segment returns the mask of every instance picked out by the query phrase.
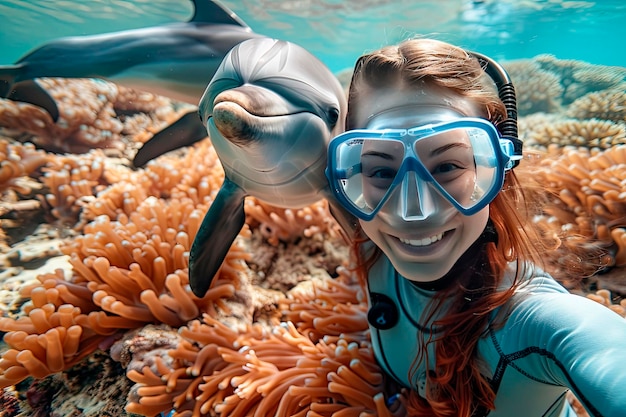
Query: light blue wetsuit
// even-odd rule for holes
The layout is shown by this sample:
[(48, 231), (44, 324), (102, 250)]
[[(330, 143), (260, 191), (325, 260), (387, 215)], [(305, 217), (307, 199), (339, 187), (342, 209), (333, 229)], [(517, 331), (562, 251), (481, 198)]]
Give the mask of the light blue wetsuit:
[[(566, 390), (571, 390), (585, 406), (591, 416), (626, 417), (626, 320), (594, 301), (569, 293), (546, 273), (536, 268), (528, 268), (523, 285), (508, 303), (493, 313), (484, 337), (479, 340), (478, 353), (487, 363), (486, 373), (496, 393), (495, 410), (489, 413), (489, 417), (572, 417), (576, 415), (565, 399)], [(375, 303), (383, 293), (397, 306), (398, 320), (394, 326), (385, 330), (370, 325), (373, 347), (378, 362), (387, 373), (406, 387), (417, 387), (423, 396), (426, 371), (424, 364), (416, 373), (413, 381), (409, 382), (409, 371), (417, 353), (417, 332), (429, 332), (421, 320), (422, 313), (435, 293), (418, 287), (398, 274), (385, 256), (381, 256), (370, 272), (368, 280), (370, 301)], [(389, 311), (382, 309), (369, 320), (388, 324)], [(510, 265), (506, 273), (505, 281), (511, 282), (515, 274), (515, 265)], [(505, 325), (498, 327), (492, 324), (503, 321)], [(434, 359), (434, 348), (429, 356)]]

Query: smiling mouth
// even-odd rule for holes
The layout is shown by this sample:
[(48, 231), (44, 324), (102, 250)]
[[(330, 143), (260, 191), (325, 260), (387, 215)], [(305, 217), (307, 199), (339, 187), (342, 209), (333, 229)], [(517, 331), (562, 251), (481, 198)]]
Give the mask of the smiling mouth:
[(441, 234), (434, 235), (430, 237), (427, 237), (423, 239), (412, 239), (398, 238), (404, 244), (416, 247), (422, 247), (431, 245), (439, 241), (444, 237), (444, 233), (439, 233)]

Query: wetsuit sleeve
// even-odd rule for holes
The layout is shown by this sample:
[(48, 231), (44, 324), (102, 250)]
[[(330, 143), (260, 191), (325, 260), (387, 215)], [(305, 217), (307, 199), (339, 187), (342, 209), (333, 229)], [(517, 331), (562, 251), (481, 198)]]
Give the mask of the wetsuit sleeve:
[(527, 297), (516, 306), (506, 323), (502, 343), (509, 346), (504, 350), (519, 352), (521, 360), (515, 361), (518, 371), (531, 378), (548, 383), (569, 387), (585, 407), (591, 416), (613, 417), (626, 416), (626, 331), (626, 320), (607, 308), (587, 298), (567, 293), (538, 293)]

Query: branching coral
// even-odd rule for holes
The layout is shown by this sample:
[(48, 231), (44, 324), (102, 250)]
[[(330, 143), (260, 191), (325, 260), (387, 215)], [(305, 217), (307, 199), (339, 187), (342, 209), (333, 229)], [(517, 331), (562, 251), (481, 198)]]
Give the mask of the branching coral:
[(251, 227), (258, 227), (269, 243), (273, 245), (278, 245), (279, 241), (290, 242), (302, 237), (310, 237), (317, 233), (328, 233), (332, 236), (339, 236), (338, 225), (329, 212), (327, 202), (323, 200), (301, 209), (287, 209), (274, 207), (253, 198), (248, 198), (245, 207), (247, 216), (246, 221)]
[(516, 88), (516, 92), (518, 97), (518, 110), (520, 115), (526, 115), (538, 112), (552, 112), (556, 111), (560, 108), (563, 89), (560, 83), (560, 79), (556, 74), (543, 70), (536, 61), (528, 59), (507, 62), (505, 66), (511, 77)]
[(558, 59), (554, 56), (549, 54), (543, 54), (535, 57), (534, 60), (541, 69), (557, 75), (563, 88), (562, 104), (567, 105), (577, 98), (587, 93), (614, 88), (626, 81), (626, 70), (620, 67), (597, 65), (581, 61), (569, 59)]
[(124, 329), (133, 329), (152, 322), (163, 322), (177, 327), (205, 312), (216, 314), (215, 308), (223, 305), (220, 300), (233, 295), (241, 266), (240, 261), (248, 256), (235, 248), (229, 253), (213, 287), (202, 300), (194, 296), (189, 288), (186, 269), (188, 251), (202, 219), (202, 215), (191, 201), (170, 200), (166, 203), (151, 197), (140, 204), (130, 215), (120, 214), (115, 222), (104, 216), (100, 216), (85, 226), (83, 234), (68, 242), (62, 249), (70, 258), (74, 273), (72, 280), (65, 280), (62, 273), (40, 275), (38, 284), (23, 288), (23, 296), (32, 299), (24, 310), (25, 316), (16, 320), (5, 318), (0, 319), (0, 330), (8, 332), (4, 339), (12, 349), (4, 353), (0, 366), (2, 372), (1, 387), (18, 382), (30, 374), (40, 378), (50, 373), (65, 369), (96, 349), (100, 343)]
[(575, 146), (606, 149), (619, 144), (626, 144), (626, 125), (620, 124), (605, 120), (593, 119), (586, 120), (566, 119), (549, 119), (546, 123), (525, 124), (524, 139), (524, 145), (530, 147), (535, 148), (546, 149), (549, 145), (554, 144), (560, 147)]
[(10, 189), (17, 191), (23, 194), (27, 194), (31, 191), (31, 187), (25, 179), (36, 170), (47, 163), (51, 159), (49, 155), (42, 151), (36, 150), (32, 144), (8, 143), (10, 141), (0, 140), (0, 192)]
[(84, 153), (94, 148), (113, 148), (121, 151), (124, 146), (122, 142), (123, 136), (132, 136), (132, 140), (125, 141), (133, 148), (146, 141), (156, 132), (175, 121), (182, 114), (178, 109), (187, 110), (192, 106), (184, 105), (175, 105), (167, 98), (135, 90), (98, 79), (81, 79), (41, 78), (36, 80), (50, 95), (56, 102), (59, 112), (59, 118), (55, 123), (45, 110), (32, 104), (0, 99), (0, 126), (20, 134), (30, 134), (34, 143), (45, 149), (56, 152)]
[[(202, 322), (194, 321), (179, 330), (181, 340), (176, 343), (176, 348), (169, 351), (169, 363), (159, 357), (154, 357), (149, 364), (129, 366), (128, 377), (137, 383), (131, 393), (127, 411), (151, 416), (174, 406), (176, 416), (224, 415), (237, 416), (265, 416), (269, 415), (310, 416), (356, 415), (367, 416), (398, 416), (406, 414), (402, 402), (395, 403), (393, 412), (386, 406), (384, 378), (373, 357), (366, 330), (365, 307), (359, 300), (360, 287), (344, 282), (327, 280), (313, 283), (308, 291), (301, 290), (286, 304), (295, 323), (287, 322), (269, 331), (257, 325), (249, 327), (246, 332), (238, 333), (206, 315)], [(324, 312), (318, 319), (311, 320), (312, 312)], [(306, 337), (299, 327), (312, 329)]]
[(587, 94), (575, 100), (569, 107), (567, 111), (568, 116), (581, 119), (597, 118), (622, 123), (626, 123), (626, 83), (617, 88)]
[(562, 150), (553, 145), (547, 149), (553, 156), (544, 158), (531, 168), (535, 171), (534, 178), (542, 187), (549, 199), (542, 208), (543, 212), (535, 218), (535, 222), (545, 236), (552, 239), (554, 243), (551, 261), (557, 264), (567, 264), (571, 267), (578, 265), (581, 275), (590, 275), (605, 266), (626, 266), (626, 145), (619, 145), (605, 150), (578, 148), (567, 148)]
[(117, 146), (122, 125), (115, 117), (112, 102), (117, 93), (116, 85), (105, 81), (89, 79), (73, 79), (43, 78), (36, 81), (47, 90), (56, 102), (59, 110), (59, 119), (54, 124), (49, 115), (42, 109), (33, 105), (4, 100), (0, 109), (0, 125), (35, 135), (32, 140), (38, 145), (48, 150), (66, 152), (85, 152), (95, 147), (113, 147)]
[[(537, 112), (557, 112), (562, 106), (566, 106), (585, 94), (597, 92), (604, 94), (604, 91), (624, 91), (624, 83), (626, 79), (626, 71), (622, 68), (597, 65), (575, 60), (561, 60), (549, 54), (543, 54), (530, 59), (522, 59), (503, 63), (515, 85), (518, 98), (518, 110), (521, 116)], [(604, 117), (598, 113), (581, 117), (581, 119), (594, 117), (617, 121), (621, 119)], [(599, 100), (605, 106), (612, 101), (604, 101), (604, 96)], [(581, 107), (587, 107), (586, 103)], [(571, 117), (579, 117), (577, 114)]]

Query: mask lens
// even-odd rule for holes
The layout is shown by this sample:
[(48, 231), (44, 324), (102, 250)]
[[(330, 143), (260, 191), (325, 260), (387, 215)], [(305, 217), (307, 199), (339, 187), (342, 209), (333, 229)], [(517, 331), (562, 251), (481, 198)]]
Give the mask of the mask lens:
[(339, 181), (344, 195), (354, 207), (364, 214), (371, 214), (384, 199), (391, 189), (404, 158), (404, 142), (392, 139), (352, 139), (339, 145), (336, 152), (336, 172), (340, 173)]
[[(335, 182), (344, 198), (356, 211), (368, 216), (381, 208), (398, 185), (417, 188), (417, 194), (406, 192), (407, 196), (420, 195), (419, 190), (426, 184), (466, 214), (484, 207), (495, 195), (501, 185), (503, 169), (500, 165), (497, 132), (479, 127), (468, 126), (430, 130), (423, 128), (410, 129), (402, 138), (351, 138), (337, 145), (334, 155), (335, 167), (334, 172)], [(407, 171), (413, 171), (416, 175), (411, 184), (405, 184)], [(411, 207), (412, 202), (405, 202), (406, 207)]]
[(483, 202), (485, 198), (491, 196), (493, 188), (497, 185), (498, 159), (492, 139), (487, 131), (477, 128), (456, 128), (416, 140), (414, 146), (415, 153), (421, 163), (447, 199), (454, 202), (464, 209), (470, 209)]

